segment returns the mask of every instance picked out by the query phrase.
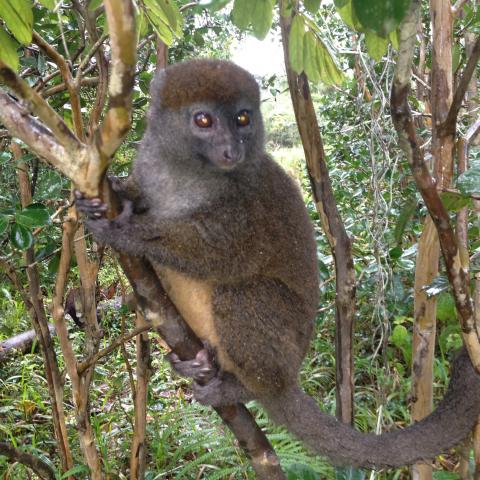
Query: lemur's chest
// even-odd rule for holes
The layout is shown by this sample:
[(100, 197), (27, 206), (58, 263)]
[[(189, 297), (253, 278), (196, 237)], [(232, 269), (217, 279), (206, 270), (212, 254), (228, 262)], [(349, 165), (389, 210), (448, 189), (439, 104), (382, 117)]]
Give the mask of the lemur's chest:
[(199, 339), (206, 341), (216, 350), (217, 360), (222, 368), (227, 371), (232, 371), (232, 362), (222, 348), (221, 342), (215, 329), (214, 314), (212, 304), (214, 291), (214, 287), (210, 282), (193, 278), (169, 268), (156, 264), (155, 269), (167, 294), (172, 301), (183, 318), (193, 330)]

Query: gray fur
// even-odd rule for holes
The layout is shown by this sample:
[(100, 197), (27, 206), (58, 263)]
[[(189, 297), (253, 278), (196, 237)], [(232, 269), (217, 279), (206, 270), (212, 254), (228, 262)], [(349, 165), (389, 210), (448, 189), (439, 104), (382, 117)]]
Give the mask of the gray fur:
[[(98, 240), (130, 255), (144, 255), (153, 265), (167, 267), (214, 285), (213, 302), (214, 322), (220, 341), (219, 347), (234, 363), (233, 371), (224, 372), (221, 364), (219, 373), (205, 385), (196, 385), (196, 392), (202, 402), (215, 405), (257, 397), (277, 421), (284, 424), (315, 451), (328, 456), (334, 463), (367, 466), (396, 466), (429, 459), (454, 445), (468, 434), (480, 411), (480, 380), (464, 352), (459, 358), (448, 394), (437, 411), (421, 423), (401, 431), (382, 435), (362, 434), (326, 415), (298, 388), (298, 372), (310, 342), (318, 303), (318, 280), (316, 246), (312, 227), (297, 186), (264, 152), (263, 126), (253, 82), (246, 72), (229, 63), (197, 62), (173, 66), (176, 78), (190, 78), (191, 88), (201, 88), (200, 102), (184, 104), (193, 95), (175, 91), (175, 81), (168, 83), (169, 68), (155, 80), (152, 92), (153, 98), (148, 127), (124, 195), (127, 199), (122, 214), (112, 221), (93, 215), (87, 224)], [(207, 110), (218, 119), (218, 130), (199, 131), (192, 123), (192, 111)], [(177, 358), (172, 362), (180, 372), (210, 376), (212, 372), (210, 359), (182, 364)], [(234, 149), (240, 161), (229, 171), (219, 167), (225, 144)], [(252, 111), (252, 124), (246, 129), (236, 127), (232, 120), (241, 108)], [(213, 72), (207, 85), (197, 85), (197, 77), (203, 66)], [(231, 79), (246, 78), (248, 95), (238, 92)], [(79, 198), (79, 207), (88, 213), (93, 211), (88, 199)], [(223, 95), (217, 104), (210, 98), (215, 89)], [(166, 107), (155, 95), (166, 94)], [(229, 72), (225, 77), (213, 74), (218, 71)], [(225, 98), (225, 91), (231, 96), (231, 103)], [(177, 93), (181, 101), (175, 103)]]

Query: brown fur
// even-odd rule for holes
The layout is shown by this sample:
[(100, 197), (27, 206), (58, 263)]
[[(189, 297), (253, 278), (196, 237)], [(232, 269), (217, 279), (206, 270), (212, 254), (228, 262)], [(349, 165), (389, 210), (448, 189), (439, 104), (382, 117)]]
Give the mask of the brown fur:
[[(297, 383), (299, 370), (311, 339), (318, 301), (318, 278), (315, 240), (311, 223), (296, 185), (264, 152), (263, 127), (258, 105), (258, 88), (250, 75), (231, 63), (201, 60), (175, 65), (159, 75), (152, 87), (153, 105), (150, 112), (150, 121), (130, 181), (132, 203), (126, 201), (123, 213), (112, 221), (97, 218), (89, 200), (79, 199), (79, 207), (94, 214), (87, 224), (98, 240), (128, 254), (145, 256), (154, 266), (162, 282), (186, 320), (202, 340), (208, 341), (215, 351), (220, 369), (217, 376), (204, 386), (194, 382), (195, 394), (202, 402), (213, 405), (228, 404), (258, 398), (277, 422), (282, 423), (318, 453), (328, 455), (334, 463), (367, 466), (396, 466), (429, 459), (454, 445), (468, 434), (480, 412), (480, 380), (464, 351), (457, 360), (447, 394), (435, 412), (423, 421), (407, 429), (383, 435), (362, 434), (321, 411), (313, 400), (302, 392)], [(206, 370), (212, 373), (211, 364), (202, 355), (194, 361), (173, 361), (177, 370), (196, 379)], [(199, 131), (192, 120), (191, 103), (211, 113), (216, 123), (212, 128)], [(252, 122), (247, 129), (235, 124), (237, 111), (249, 108)], [(226, 170), (224, 162), (228, 153), (234, 152), (235, 164)]]
[(176, 64), (171, 66), (162, 73), (161, 89), (152, 92), (152, 96), (159, 99), (161, 107), (175, 109), (197, 102), (211, 102), (232, 103), (246, 96), (253, 100), (256, 108), (259, 104), (259, 95), (257, 83), (251, 74), (229, 62), (207, 59), (189, 61), (189, 75), (185, 75), (183, 64)]

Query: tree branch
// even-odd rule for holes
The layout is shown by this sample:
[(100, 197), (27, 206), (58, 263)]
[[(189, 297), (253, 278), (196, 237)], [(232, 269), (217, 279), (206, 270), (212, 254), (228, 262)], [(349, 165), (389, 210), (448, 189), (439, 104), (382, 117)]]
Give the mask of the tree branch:
[[(355, 295), (356, 287), (355, 274), (351, 249), (351, 242), (338, 211), (326, 162), (322, 138), (309, 88), (308, 78), (304, 73), (297, 75), (290, 66), (288, 46), (289, 32), (292, 18), (280, 17), (285, 64), (291, 97), (304, 151), (314, 200), (335, 261), (336, 283), (336, 335), (337, 417), (343, 422), (353, 424), (353, 331), (355, 315)], [(283, 11), (283, 6), (281, 1), (279, 10)]]
[(68, 158), (65, 147), (61, 145), (48, 129), (41, 123), (33, 117), (16, 101), (8, 94), (0, 90), (0, 121), (8, 130), (11, 135), (16, 137), (23, 141), (36, 154), (52, 165), (59, 169), (62, 173), (71, 175), (77, 166), (70, 164)]
[(131, 339), (151, 329), (153, 327), (150, 325), (144, 325), (144, 326), (135, 328), (134, 330), (130, 332), (120, 336), (114, 340), (110, 345), (100, 350), (93, 355), (89, 357), (84, 361), (78, 364), (77, 369), (78, 374), (81, 375), (86, 370), (91, 367), (96, 363), (102, 358), (108, 355), (121, 345), (125, 343)]
[(440, 127), (448, 134), (454, 134), (455, 132), (458, 113), (462, 105), (463, 100), (468, 87), (469, 83), (476, 68), (480, 57), (480, 37), (477, 37), (472, 49), (472, 51), (454, 94), (453, 101), (444, 124)]
[(56, 476), (54, 470), (48, 464), (38, 457), (14, 447), (4, 442), (0, 442), (0, 455), (6, 456), (12, 462), (17, 462), (28, 467), (43, 480), (55, 480)]
[(414, 50), (416, 42), (416, 27), (420, 13), (420, 0), (412, 0), (409, 11), (403, 22), (400, 32), (400, 47), (392, 85), (391, 102), (392, 119), (399, 138), (399, 144), (406, 154), (407, 158), (412, 170), (415, 181), (438, 231), (441, 248), (460, 320), (463, 338), (475, 369), (480, 372), (480, 345), (475, 326), (472, 301), (469, 289), (469, 277), (462, 264), (457, 241), (450, 220), (449, 215), (442, 203), (436, 187), (437, 183), (431, 175), (425, 162), (420, 144), (417, 137), (408, 101), (409, 86)]
[(0, 81), (6, 85), (16, 94), (26, 102), (28, 109), (38, 116), (43, 123), (50, 129), (57, 140), (64, 148), (70, 151), (81, 151), (81, 144), (79, 140), (68, 127), (63, 120), (38, 93), (28, 86), (28, 84), (3, 62), (0, 59)]

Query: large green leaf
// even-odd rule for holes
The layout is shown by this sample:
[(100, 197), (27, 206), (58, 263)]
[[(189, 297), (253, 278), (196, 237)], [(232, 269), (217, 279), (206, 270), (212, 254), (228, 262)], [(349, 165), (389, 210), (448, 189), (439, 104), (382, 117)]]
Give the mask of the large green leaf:
[(371, 57), (376, 61), (380, 61), (384, 55), (387, 51), (389, 40), (387, 37), (383, 37), (373, 32), (369, 31), (365, 34), (365, 44), (368, 52)]
[(14, 223), (11, 228), (10, 235), (10, 239), (15, 247), (21, 250), (25, 250), (32, 246), (34, 239), (32, 234), (30, 230), (26, 227), (17, 223)]
[(316, 46), (317, 44), (316, 52), (317, 62), (319, 66), (320, 71), (321, 81), (328, 85), (341, 84), (343, 81), (344, 76), (337, 66), (328, 49), (322, 42), (318, 40)]
[(440, 197), (445, 208), (449, 211), (456, 212), (472, 203), (471, 202), (471, 198), (456, 192), (441, 192)]
[(289, 56), (291, 68), (298, 74), (302, 72), (304, 68), (303, 57), (303, 40), (305, 33), (305, 25), (303, 20), (300, 15), (296, 15), (292, 21), (289, 37)]
[(0, 16), (4, 21), (10, 31), (17, 40), (23, 44), (28, 45), (32, 39), (33, 23), (32, 0), (1, 0)]
[(305, 7), (310, 13), (315, 14), (318, 10), (320, 6), (321, 0), (304, 0), (304, 5)]
[(145, 12), (148, 19), (152, 25), (155, 31), (163, 42), (168, 46), (173, 43), (174, 35), (172, 30), (169, 25), (169, 21), (164, 11), (159, 5), (156, 0), (144, 0)]
[(344, 0), (340, 1), (336, 0), (335, 3), (337, 11), (344, 22), (348, 27), (352, 29), (360, 32), (364, 30), (361, 25), (357, 18), (353, 7), (352, 0)]
[(37, 204), (32, 204), (23, 209), (15, 215), (16, 222), (28, 228), (31, 228), (44, 226), (50, 223), (50, 216), (48, 210), (44, 205), (36, 203)]
[(171, 0), (157, 0), (159, 6), (163, 11), (168, 22), (168, 26), (170, 27), (177, 37), (181, 37), (183, 33), (182, 31), (183, 19), (175, 3)]
[(235, 0), (232, 12), (232, 20), (235, 25), (242, 30), (246, 29), (251, 22), (253, 18), (253, 13), (255, 9), (255, 0)]
[(261, 40), (261, 39), (265, 38), (271, 27), (273, 19), (273, 8), (276, 1), (268, 0), (257, 0), (255, 3), (255, 7), (251, 22), (252, 22), (252, 29), (255, 36), (256, 37)]
[(352, 0), (352, 4), (357, 18), (364, 27), (373, 31), (382, 36), (386, 36), (398, 26), (403, 19), (408, 9), (411, 0)]
[(18, 68), (19, 62), (19, 58), (17, 54), (17, 44), (10, 37), (7, 32), (0, 28), (0, 59), (12, 69), (16, 71)]
[(317, 50), (317, 40), (315, 35), (312, 31), (308, 30), (304, 35), (303, 48), (303, 66), (304, 70), (308, 77), (312, 82), (319, 82), (321, 78), (320, 70), (319, 65), (317, 61), (316, 48)]

